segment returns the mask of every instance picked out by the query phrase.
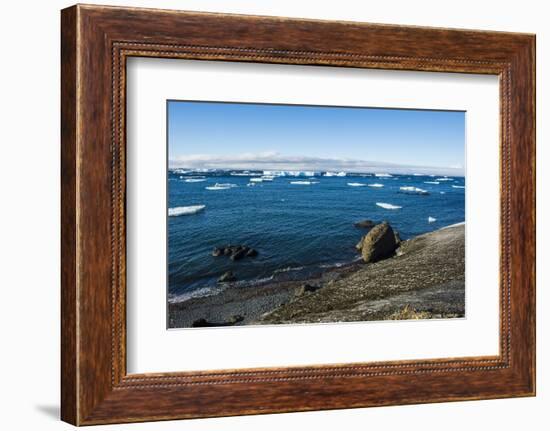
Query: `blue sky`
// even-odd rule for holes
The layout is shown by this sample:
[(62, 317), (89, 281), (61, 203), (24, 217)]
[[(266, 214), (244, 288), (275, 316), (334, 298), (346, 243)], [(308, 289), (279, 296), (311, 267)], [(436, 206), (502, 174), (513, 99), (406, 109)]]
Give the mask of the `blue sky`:
[(465, 159), (465, 113), (458, 111), (440, 111), (309, 106), (202, 102), (168, 101), (169, 136), (169, 163), (170, 167), (254, 169), (338, 170), (407, 172), (415, 169), (420, 172), (424, 169), (426, 173), (463, 175)]

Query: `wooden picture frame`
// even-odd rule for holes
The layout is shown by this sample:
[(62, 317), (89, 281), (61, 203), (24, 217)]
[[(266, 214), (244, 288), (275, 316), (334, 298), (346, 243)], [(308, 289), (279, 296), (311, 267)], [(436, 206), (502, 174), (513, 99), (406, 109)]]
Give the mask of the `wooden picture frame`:
[[(62, 10), (61, 42), (62, 232), (61, 419), (75, 425), (82, 425), (406, 404), (526, 396), (535, 395), (535, 35), (523, 34), (385, 25), (79, 5)], [(257, 369), (128, 375), (126, 371), (125, 274), (125, 64), (130, 56), (336, 66), (359, 68), (492, 74), (500, 76), (501, 164), (500, 354), (496, 356)]]

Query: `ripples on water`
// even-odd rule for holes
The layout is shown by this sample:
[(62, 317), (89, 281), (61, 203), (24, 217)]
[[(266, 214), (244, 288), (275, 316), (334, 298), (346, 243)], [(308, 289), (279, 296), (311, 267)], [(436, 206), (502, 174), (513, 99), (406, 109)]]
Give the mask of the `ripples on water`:
[[(205, 294), (216, 287), (216, 280), (225, 271), (232, 270), (241, 281), (267, 280), (273, 277), (298, 277), (315, 272), (324, 267), (351, 261), (357, 258), (354, 246), (366, 231), (354, 227), (352, 223), (369, 218), (376, 222), (388, 220), (404, 239), (465, 220), (465, 198), (464, 177), (445, 178), (413, 175), (396, 175), (392, 177), (339, 176), (307, 178), (283, 177), (252, 182), (253, 186), (249, 186), (251, 177), (226, 173), (201, 173), (201, 178), (188, 174), (169, 172), (169, 206), (172, 216), (168, 217), (169, 297), (178, 299)], [(258, 249), (259, 255), (255, 258), (233, 262), (225, 257), (213, 258), (211, 254), (213, 248), (228, 244), (242, 244)], [(428, 195), (410, 193), (414, 188), (426, 191)], [(205, 181), (185, 181), (190, 178)]]

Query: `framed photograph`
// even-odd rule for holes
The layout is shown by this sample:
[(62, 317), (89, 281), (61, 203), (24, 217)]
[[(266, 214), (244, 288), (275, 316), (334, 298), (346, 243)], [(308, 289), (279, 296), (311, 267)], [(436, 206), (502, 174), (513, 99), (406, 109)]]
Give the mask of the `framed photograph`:
[(81, 5), (62, 10), (62, 401), (62, 420), (82, 425), (528, 396), (535, 395), (535, 35)]

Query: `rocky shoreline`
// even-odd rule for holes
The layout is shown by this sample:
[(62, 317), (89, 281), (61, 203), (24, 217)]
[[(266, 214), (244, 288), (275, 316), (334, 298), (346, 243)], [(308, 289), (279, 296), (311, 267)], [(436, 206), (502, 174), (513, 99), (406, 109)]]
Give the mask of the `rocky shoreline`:
[(400, 240), (398, 234), (387, 224), (382, 223), (372, 227), (357, 246), (363, 261), (351, 263), (342, 267), (328, 269), (316, 277), (300, 281), (275, 281), (252, 287), (245, 287), (228, 283), (224, 290), (212, 295), (169, 304), (169, 328), (178, 328), (274, 324), (344, 322), (402, 319), (451, 318), (464, 317), (465, 301), (465, 224), (454, 225), (404, 241)]

